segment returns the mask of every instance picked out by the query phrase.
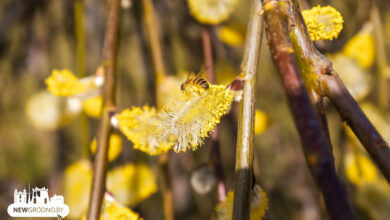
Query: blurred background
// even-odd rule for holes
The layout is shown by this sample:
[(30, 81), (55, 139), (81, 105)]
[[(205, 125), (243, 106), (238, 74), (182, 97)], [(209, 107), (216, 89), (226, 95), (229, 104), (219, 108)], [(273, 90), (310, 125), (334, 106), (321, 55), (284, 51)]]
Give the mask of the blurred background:
[[(80, 78), (94, 74), (101, 62), (107, 11), (106, 1), (79, 0), (67, 1), (32, 0), (1, 0), (0, 5), (0, 219), (9, 219), (6, 209), (13, 200), (14, 188), (21, 190), (29, 186), (48, 187), (50, 195), (57, 194), (64, 195), (66, 204), (71, 207), (69, 219), (80, 219), (86, 212), (93, 154), (90, 144), (95, 137), (99, 120), (85, 101), (74, 104), (73, 99), (56, 97), (47, 92), (45, 81), (54, 69), (68, 69)], [(256, 181), (268, 195), (269, 207), (264, 219), (327, 219), (324, 205), (306, 166), (297, 132), (293, 123), (278, 76), (272, 63), (267, 45), (264, 37), (259, 66), (256, 108), (255, 169)], [(385, 0), (377, 1), (357, 0), (308, 0), (301, 3), (304, 10), (318, 5), (331, 5), (344, 16), (344, 27), (339, 37), (332, 41), (318, 41), (315, 45), (334, 62), (334, 67), (384, 138), (390, 143), (389, 90), (377, 92), (381, 82), (388, 82), (390, 77), (386, 54), (390, 53), (390, 3)], [(327, 111), (337, 171), (348, 187), (349, 194), (360, 219), (390, 219), (390, 188), (352, 132), (348, 130), (333, 107), (329, 103)], [(143, 12), (142, 0), (121, 0), (120, 37), (117, 66), (117, 105), (119, 110), (134, 106), (155, 105), (154, 89), (155, 83), (151, 50)], [(163, 219), (163, 206), (158, 156), (151, 156), (132, 148), (132, 143), (118, 131), (116, 145), (118, 151), (109, 164), (112, 191), (116, 199), (136, 212), (146, 219)], [(189, 71), (199, 72), (204, 66), (201, 32), (203, 26), (190, 14), (187, 0), (163, 0), (154, 2), (164, 62), (167, 74), (184, 80)], [(210, 219), (217, 201), (217, 191), (214, 185), (203, 193), (190, 186), (194, 172), (202, 172), (210, 157), (210, 144), (207, 139), (204, 145), (194, 152), (177, 153), (169, 152), (169, 171), (172, 183), (175, 219)], [(211, 36), (216, 77), (218, 84), (229, 84), (239, 72), (250, 8), (250, 1), (239, 1), (228, 20), (212, 27)], [(237, 114), (239, 105), (235, 102), (230, 113), (223, 117), (219, 126), (222, 161), (226, 178), (227, 190), (233, 190)]]

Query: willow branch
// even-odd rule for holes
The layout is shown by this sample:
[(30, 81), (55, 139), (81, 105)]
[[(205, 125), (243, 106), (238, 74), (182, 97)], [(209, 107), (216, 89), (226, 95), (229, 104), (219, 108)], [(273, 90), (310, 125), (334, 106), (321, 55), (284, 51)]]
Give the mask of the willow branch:
[[(160, 39), (159, 25), (158, 24), (154, 7), (152, 0), (143, 0), (143, 13), (145, 21), (148, 34), (149, 41), (151, 49), (153, 62), (154, 66), (155, 75), (157, 90), (156, 88), (156, 93), (159, 93), (159, 87), (162, 83), (166, 74), (161, 46)], [(156, 94), (157, 102), (157, 106), (161, 107), (161, 101), (158, 95)]]
[(290, 107), (302, 144), (303, 151), (309, 168), (314, 179), (323, 195), (326, 206), (331, 219), (355, 219), (347, 196), (345, 187), (341, 182), (336, 173), (332, 154), (327, 145), (327, 141), (322, 131), (321, 125), (314, 111), (305, 87), (291, 41), (289, 28), (290, 20), (289, 14), (290, 8), (289, 2), (285, 1), (270, 0), (264, 2), (264, 18), (268, 42), (274, 63), (278, 70)]
[[(211, 143), (210, 160), (212, 164), (217, 180), (218, 200), (220, 202), (225, 201), (226, 193), (225, 179), (220, 150), (218, 126), (218, 124), (214, 129), (213, 133), (211, 135)], [(203, 49), (206, 68), (206, 72), (207, 80), (214, 85), (215, 81), (215, 74), (213, 64), (213, 57), (211, 36), (212, 26), (202, 26), (202, 35)]]
[(115, 110), (115, 65), (117, 53), (118, 35), (120, 13), (119, 0), (110, 0), (108, 5), (109, 9), (105, 37), (103, 52), (104, 81), (103, 90), (103, 114), (98, 128), (97, 145), (97, 150), (94, 163), (92, 187), (90, 197), (87, 218), (90, 220), (96, 220), (100, 219), (100, 211), (102, 204), (105, 189), (107, 162), (107, 158), (109, 147), (109, 138), (112, 130), (110, 120), (112, 115)]
[(386, 178), (390, 183), (390, 150), (388, 145), (363, 112), (358, 104), (353, 98), (346, 88), (344, 84), (332, 67), (332, 63), (316, 49), (311, 41), (298, 6), (296, 2), (291, 9), (292, 14), (290, 18), (292, 22), (291, 38), (299, 61), (303, 67), (303, 72), (307, 73), (305, 77), (309, 79), (315, 79), (313, 85), (320, 95), (328, 97), (335, 106), (342, 118), (346, 121), (365, 148), (373, 160)]
[(243, 59), (241, 65), (241, 76), (245, 79), (243, 87), (243, 96), (240, 109), (238, 123), (238, 133), (236, 153), (235, 178), (234, 195), (233, 218), (236, 220), (249, 219), (250, 215), (250, 196), (253, 185), (253, 160), (254, 154), (253, 146), (254, 126), (255, 104), (257, 70), (260, 53), (262, 29), (262, 18), (261, 14), (262, 6), (260, 0), (251, 0), (252, 9), (248, 26), (247, 34)]
[[(161, 107), (162, 103), (161, 99), (161, 95), (159, 95), (160, 89), (166, 75), (161, 46), (159, 28), (154, 7), (152, 0), (143, 0), (143, 13), (146, 25), (153, 60), (153, 64), (155, 72), (156, 86), (156, 93), (157, 107)], [(162, 186), (163, 192), (164, 216), (164, 220), (173, 220), (174, 218), (173, 200), (172, 189), (172, 183), (170, 178), (169, 167), (169, 154), (165, 153), (160, 156), (159, 160), (159, 164), (161, 172)]]

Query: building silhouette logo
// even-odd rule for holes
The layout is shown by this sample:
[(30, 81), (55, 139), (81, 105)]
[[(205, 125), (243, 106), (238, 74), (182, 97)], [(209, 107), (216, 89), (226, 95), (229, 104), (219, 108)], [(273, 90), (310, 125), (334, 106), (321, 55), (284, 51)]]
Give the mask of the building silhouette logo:
[(19, 191), (15, 188), (14, 195), (14, 203), (8, 206), (7, 210), (9, 215), (13, 217), (56, 217), (61, 219), (69, 214), (69, 207), (64, 202), (64, 197), (60, 195), (55, 195), (49, 198), (48, 188), (42, 188), (34, 187), (32, 191), (24, 189), (23, 191)]

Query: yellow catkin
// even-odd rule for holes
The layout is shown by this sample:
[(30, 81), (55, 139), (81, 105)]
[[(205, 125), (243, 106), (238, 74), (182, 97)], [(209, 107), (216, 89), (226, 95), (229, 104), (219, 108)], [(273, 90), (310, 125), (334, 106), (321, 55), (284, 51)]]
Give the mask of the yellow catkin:
[[(143, 220), (143, 218), (141, 218), (139, 214), (130, 209), (130, 208), (126, 207), (118, 202), (110, 194), (106, 193), (104, 197), (103, 203), (102, 205), (101, 214), (99, 220)], [(81, 219), (82, 220), (87, 220), (86, 215), (85, 213)]]
[(127, 164), (123, 166), (118, 167), (108, 172), (107, 181), (107, 188), (121, 204), (125, 205), (134, 206), (138, 204), (145, 199), (157, 191), (157, 181), (155, 176), (149, 167), (144, 164)]
[(360, 153), (356, 153), (350, 152), (346, 154), (345, 163), (345, 169), (346, 175), (349, 181), (355, 184), (359, 184), (373, 182), (375, 181), (378, 175), (378, 172), (375, 166), (367, 157)]
[(217, 24), (227, 20), (234, 10), (234, 9), (237, 4), (237, 0), (188, 0), (189, 8), (191, 13), (200, 23), (211, 24)]
[(260, 110), (256, 110), (255, 115), (255, 134), (261, 134), (266, 130), (268, 123), (268, 117), (266, 113)]
[[(264, 217), (265, 213), (268, 208), (268, 199), (265, 192), (263, 191), (259, 185), (255, 185), (251, 193), (250, 214), (250, 220), (260, 220)], [(230, 191), (227, 195), (226, 200), (223, 202), (218, 204), (215, 209), (215, 212), (212, 217), (213, 220), (228, 220), (232, 219), (233, 205), (234, 196), (234, 192)]]
[(226, 43), (228, 45), (233, 46), (237, 46), (242, 45), (245, 39), (245, 34), (237, 28), (233, 26), (224, 26), (218, 29), (218, 36), (222, 42)]
[(160, 139), (160, 134), (159, 125), (161, 122), (159, 118), (157, 118), (157, 114), (155, 109), (148, 106), (144, 106), (143, 108), (135, 107), (131, 109), (127, 109), (121, 112), (117, 117), (119, 124), (120, 129), (133, 144), (134, 149), (140, 150), (150, 155), (158, 155), (169, 150), (173, 145)]
[(233, 99), (233, 95), (231, 91), (227, 89), (222, 85), (211, 85), (210, 83), (208, 90), (195, 85), (189, 84), (185, 86), (185, 90), (180, 93), (178, 98), (164, 107), (158, 116), (161, 119), (160, 130), (162, 132), (161, 139), (174, 144), (174, 149), (176, 152), (183, 151), (190, 149), (195, 150), (203, 141), (220, 121), (220, 119), (228, 110)]
[(374, 63), (375, 55), (375, 43), (372, 35), (368, 33), (362, 33), (356, 35), (349, 40), (343, 49), (343, 54), (349, 57), (351, 57), (357, 60), (361, 67), (365, 68), (369, 68)]
[(311, 40), (315, 41), (320, 40), (332, 40), (333, 38), (337, 38), (343, 27), (343, 18), (341, 14), (337, 10), (330, 6), (321, 7), (320, 5), (309, 10), (302, 10), (302, 14), (307, 27)]
[(92, 180), (92, 170), (90, 162), (87, 160), (81, 160), (67, 167), (65, 170), (64, 179), (65, 177), (64, 186), (64, 190), (65, 192), (64, 197), (66, 198), (66, 202), (69, 206), (70, 210), (71, 210), (68, 217), (71, 218), (79, 218), (86, 212), (89, 200), (90, 187)]
[(109, 200), (105, 199), (104, 205), (101, 219), (108, 220), (142, 220), (142, 219), (139, 215), (139, 214), (113, 200)]
[(78, 94), (83, 92), (86, 90), (86, 86), (80, 82), (76, 76), (69, 70), (66, 69), (60, 70), (53, 69), (51, 77), (50, 75), (46, 80), (46, 83), (49, 91), (55, 95), (60, 96), (70, 96)]
[(102, 103), (103, 105), (102, 97), (100, 96), (95, 97), (89, 98), (83, 101), (83, 110), (85, 113), (87, 115), (91, 117), (98, 118), (101, 116), (102, 112)]
[[(144, 164), (127, 164), (123, 166), (114, 168), (115, 169), (109, 171), (107, 175), (107, 191), (112, 193), (118, 203), (125, 205), (135, 206), (158, 190), (156, 178), (150, 168)], [(66, 201), (72, 211), (70, 212), (69, 217), (73, 219), (79, 219), (86, 215), (89, 200), (89, 196), (92, 180), (92, 166), (89, 160), (81, 160), (65, 168), (64, 187)]]
[[(122, 150), (122, 139), (120, 135), (116, 134), (112, 134), (110, 137), (109, 143), (109, 147), (108, 160), (111, 161), (112, 161), (118, 157)], [(92, 153), (95, 154), (97, 145), (96, 143), (96, 139), (92, 139), (94, 140), (91, 142), (90, 148)]]

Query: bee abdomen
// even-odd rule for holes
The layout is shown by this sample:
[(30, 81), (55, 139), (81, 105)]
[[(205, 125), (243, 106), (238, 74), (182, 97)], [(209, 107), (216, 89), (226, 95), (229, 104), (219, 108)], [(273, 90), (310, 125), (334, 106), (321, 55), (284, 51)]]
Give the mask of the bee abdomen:
[(200, 85), (202, 88), (207, 89), (209, 88), (209, 85), (208, 81), (202, 78), (200, 78), (196, 80), (196, 84)]

